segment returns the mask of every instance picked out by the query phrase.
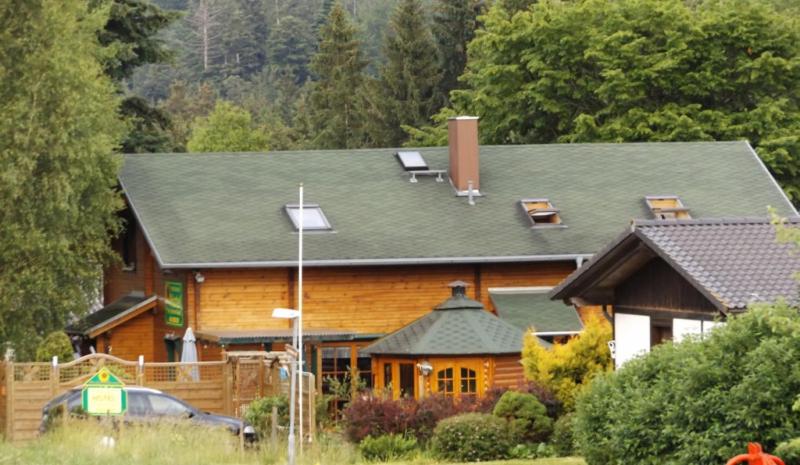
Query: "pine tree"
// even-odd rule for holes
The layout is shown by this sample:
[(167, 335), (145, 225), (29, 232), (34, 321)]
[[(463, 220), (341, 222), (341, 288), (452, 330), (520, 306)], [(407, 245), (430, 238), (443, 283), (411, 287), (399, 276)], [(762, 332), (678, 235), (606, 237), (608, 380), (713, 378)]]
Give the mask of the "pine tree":
[(98, 294), (102, 267), (113, 259), (109, 236), (119, 230), (116, 212), (122, 205), (116, 186), (120, 159), (112, 154), (124, 133), (124, 125), (118, 116), (118, 100), (115, 86), (104, 73), (97, 57), (105, 55), (98, 42), (97, 33), (106, 25), (108, 8), (89, 10), (85, 0), (40, 1), (7, 0), (0, 5), (0, 177), (0, 311), (0, 347), (13, 347), (19, 360), (32, 358), (37, 344), (44, 335), (63, 328), (70, 316), (84, 314)]
[(309, 61), (316, 44), (314, 33), (310, 30), (310, 24), (293, 16), (289, 16), (282, 19), (281, 24), (272, 28), (267, 45), (270, 69), (277, 80), (287, 78), (300, 87), (309, 77)]
[(484, 3), (479, 0), (438, 0), (435, 9), (433, 17), (433, 32), (437, 47), (439, 63), (442, 74), (437, 87), (437, 96), (441, 105), (449, 105), (449, 94), (451, 90), (458, 88), (458, 77), (463, 73), (467, 60), (467, 45), (472, 39), (478, 26), (477, 16), (482, 13)]
[(372, 108), (375, 116), (370, 118), (369, 133), (374, 144), (381, 146), (399, 146), (407, 138), (402, 126), (416, 127), (429, 123), (431, 116), (437, 111), (436, 86), (440, 77), (433, 38), (420, 0), (401, 0), (390, 21), (390, 29), (384, 40), (384, 54), (387, 61), (381, 70), (375, 91), (371, 93)]
[(307, 109), (310, 146), (330, 149), (359, 147), (364, 145), (363, 118), (361, 97), (364, 78), (363, 73), (366, 63), (362, 57), (361, 44), (356, 37), (356, 30), (343, 7), (337, 2), (332, 8), (326, 25), (322, 28), (319, 50), (312, 60), (311, 69), (315, 77), (310, 93)]

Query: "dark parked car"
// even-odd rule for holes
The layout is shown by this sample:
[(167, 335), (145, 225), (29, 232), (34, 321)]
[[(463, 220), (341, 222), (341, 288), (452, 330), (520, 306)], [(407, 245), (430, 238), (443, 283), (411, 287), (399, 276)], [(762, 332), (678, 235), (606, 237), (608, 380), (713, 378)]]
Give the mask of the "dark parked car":
[[(124, 388), (127, 393), (127, 411), (124, 418), (126, 422), (145, 424), (149, 422), (161, 420), (184, 420), (195, 424), (213, 427), (223, 427), (238, 436), (242, 427), (245, 440), (251, 442), (256, 440), (256, 433), (252, 425), (237, 418), (203, 412), (181, 400), (157, 390), (143, 387), (128, 386)], [(48, 402), (43, 408), (40, 429), (40, 433), (46, 432), (53, 423), (53, 418), (65, 409), (72, 415), (80, 415), (82, 411), (81, 387), (78, 387), (64, 393)]]

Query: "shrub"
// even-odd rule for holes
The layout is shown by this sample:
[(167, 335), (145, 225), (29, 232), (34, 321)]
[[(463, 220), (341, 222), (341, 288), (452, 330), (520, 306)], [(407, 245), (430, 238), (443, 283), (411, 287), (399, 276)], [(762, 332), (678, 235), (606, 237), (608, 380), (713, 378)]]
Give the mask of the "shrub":
[(355, 443), (359, 443), (368, 436), (376, 436), (396, 434), (404, 434), (408, 428), (409, 422), (414, 410), (404, 401), (398, 401), (370, 395), (362, 395), (354, 398), (343, 412), (344, 431), (347, 438)]
[(260, 398), (253, 401), (248, 405), (244, 415), (245, 419), (253, 425), (259, 435), (263, 437), (271, 431), (272, 417), (272, 408), (277, 406), (278, 412), (278, 423), (281, 427), (289, 425), (289, 403), (286, 396), (273, 396)]
[(555, 457), (556, 455), (555, 451), (552, 446), (545, 443), (540, 443), (536, 444), (518, 444), (512, 447), (509, 452), (509, 457), (516, 459), (527, 459), (529, 460), (534, 459)]
[(783, 442), (778, 445), (772, 453), (782, 459), (786, 465), (800, 465), (800, 438), (796, 438), (789, 441)]
[(558, 456), (568, 456), (575, 455), (576, 450), (575, 445), (575, 441), (573, 432), (574, 424), (574, 413), (567, 413), (559, 418), (555, 423), (550, 442), (555, 452)]
[(598, 374), (609, 371), (612, 367), (612, 363), (608, 343), (612, 336), (611, 326), (604, 320), (596, 316), (587, 319), (583, 332), (563, 344), (557, 344), (549, 349), (542, 347), (535, 336), (528, 332), (523, 348), (522, 359), (525, 376), (552, 391), (567, 411), (571, 411), (574, 407), (575, 398), (580, 389)]
[(380, 461), (384, 462), (407, 458), (417, 449), (417, 441), (413, 437), (407, 438), (398, 434), (376, 436), (368, 436), (361, 441), (359, 448), (364, 458), (370, 461)]
[(503, 418), (508, 421), (510, 431), (516, 442), (535, 443), (546, 441), (552, 431), (553, 425), (552, 419), (547, 416), (546, 408), (534, 395), (530, 394), (508, 391), (500, 399), (494, 409), (494, 415)]
[(436, 427), (433, 434), (432, 441), (434, 454), (439, 458), (452, 461), (471, 462), (503, 459), (508, 457), (511, 444), (511, 440), (506, 421), (493, 415), (477, 413), (467, 413), (442, 420)]
[(674, 463), (724, 463), (728, 458), (744, 452), (749, 441), (760, 442), (768, 452), (784, 439), (800, 436), (800, 424), (792, 406), (800, 386), (800, 314), (784, 303), (770, 306), (758, 306), (739, 316), (730, 318), (725, 326), (714, 330), (708, 337), (655, 347), (648, 355), (628, 362), (619, 371), (597, 377), (578, 399), (574, 429), (579, 449), (589, 465), (621, 463), (653, 464)]
[(50, 362), (54, 356), (57, 356), (60, 363), (72, 361), (74, 357), (74, 349), (69, 337), (66, 333), (59, 331), (55, 331), (48, 334), (38, 345), (35, 356), (37, 362)]

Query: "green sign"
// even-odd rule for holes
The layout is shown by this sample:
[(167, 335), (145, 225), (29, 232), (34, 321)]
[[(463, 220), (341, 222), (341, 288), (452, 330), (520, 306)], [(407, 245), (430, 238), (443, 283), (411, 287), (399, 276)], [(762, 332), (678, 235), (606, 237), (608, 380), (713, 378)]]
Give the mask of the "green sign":
[(91, 415), (123, 415), (127, 409), (127, 393), (124, 389), (124, 383), (107, 368), (103, 367), (91, 378), (85, 383), (82, 392), (82, 407), (85, 412)]
[(166, 281), (166, 287), (165, 310), (165, 316), (166, 324), (170, 326), (183, 327), (184, 323), (183, 298), (183, 283), (175, 281)]

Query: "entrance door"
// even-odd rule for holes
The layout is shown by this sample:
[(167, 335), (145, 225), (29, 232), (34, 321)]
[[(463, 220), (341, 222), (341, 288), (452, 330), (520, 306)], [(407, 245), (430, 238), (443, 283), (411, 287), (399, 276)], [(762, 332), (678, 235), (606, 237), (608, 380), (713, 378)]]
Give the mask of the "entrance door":
[(391, 393), (393, 399), (405, 397), (415, 397), (416, 389), (416, 376), (417, 378), (415, 363), (411, 361), (402, 360), (404, 361), (386, 361), (382, 363), (382, 386)]

